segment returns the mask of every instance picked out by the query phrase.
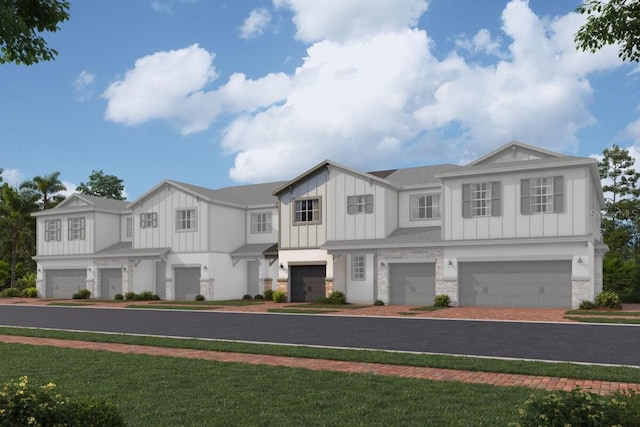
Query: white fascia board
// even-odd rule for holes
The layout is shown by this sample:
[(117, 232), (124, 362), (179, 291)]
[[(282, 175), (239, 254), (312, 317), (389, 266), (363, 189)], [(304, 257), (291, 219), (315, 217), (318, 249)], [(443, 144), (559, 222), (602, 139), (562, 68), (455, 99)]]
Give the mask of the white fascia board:
[(434, 175), (435, 178), (454, 178), (470, 176), (487, 175), (501, 173), (522, 172), (549, 169), (555, 169), (567, 167), (582, 166), (589, 166), (595, 163), (595, 159), (586, 158), (582, 159), (573, 159), (561, 162), (556, 162), (547, 164), (543, 163), (535, 165), (511, 164), (507, 167), (496, 164), (496, 167), (483, 169), (473, 169), (465, 170), (465, 167), (457, 169), (453, 172), (446, 172)]
[(75, 207), (59, 209), (50, 209), (42, 211), (32, 213), (31, 216), (33, 217), (48, 216), (56, 216), (68, 214), (87, 213), (93, 213), (95, 212), (112, 214), (116, 215), (120, 215), (124, 212), (98, 208), (91, 206), (84, 206), (80, 207)]

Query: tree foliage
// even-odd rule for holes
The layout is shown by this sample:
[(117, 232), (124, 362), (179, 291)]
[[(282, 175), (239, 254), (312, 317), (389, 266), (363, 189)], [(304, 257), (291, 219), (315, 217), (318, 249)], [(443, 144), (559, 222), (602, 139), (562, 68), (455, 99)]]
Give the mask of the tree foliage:
[(636, 0), (587, 0), (575, 10), (580, 13), (587, 15), (587, 21), (574, 36), (578, 48), (584, 51), (596, 52), (606, 45), (620, 44), (618, 55), (622, 60), (639, 62), (640, 58), (640, 1)]
[(59, 179), (60, 172), (54, 172), (50, 174), (42, 176), (35, 176), (32, 180), (23, 182), (20, 186), (21, 189), (28, 189), (34, 191), (38, 194), (40, 209), (44, 210), (52, 208), (65, 199), (65, 196), (59, 193), (66, 190), (66, 188)]
[(82, 183), (77, 187), (77, 191), (84, 194), (120, 200), (125, 200), (123, 180), (114, 175), (105, 175), (102, 170), (96, 171), (94, 170), (89, 177), (89, 181), (86, 183)]
[(59, 24), (69, 19), (69, 2), (64, 0), (1, 0), (0, 5), (0, 64), (10, 63), (30, 65), (43, 61), (48, 61), (54, 59), (58, 52), (48, 46), (46, 40), (40, 34), (44, 32), (55, 32), (59, 30)]

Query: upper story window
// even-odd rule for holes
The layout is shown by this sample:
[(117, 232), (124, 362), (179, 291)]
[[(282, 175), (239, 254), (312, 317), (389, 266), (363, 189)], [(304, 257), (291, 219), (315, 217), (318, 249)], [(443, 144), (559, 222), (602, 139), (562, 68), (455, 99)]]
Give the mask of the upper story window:
[(85, 217), (74, 217), (68, 219), (68, 240), (85, 240)]
[(320, 198), (307, 198), (303, 199), (295, 200), (294, 209), (294, 224), (321, 223), (320, 210)]
[(410, 199), (410, 220), (414, 221), (438, 218), (440, 217), (440, 195), (422, 195), (412, 195)]
[(127, 217), (126, 220), (126, 237), (131, 239), (133, 231), (133, 227), (132, 222), (133, 224), (132, 217)]
[(360, 281), (366, 279), (366, 255), (351, 255), (351, 279), (355, 281)]
[(272, 214), (269, 212), (262, 213), (251, 213), (251, 234), (268, 233), (272, 233)]
[(368, 213), (373, 213), (373, 195), (358, 195), (354, 196), (347, 196), (347, 214)]
[(462, 184), (462, 212), (463, 218), (479, 217), (486, 216), (501, 216), (501, 191), (500, 182), (484, 182), (482, 183)]
[(157, 227), (157, 215), (156, 211), (151, 213), (144, 213), (140, 214), (140, 227), (143, 228), (153, 228)]
[(183, 209), (181, 210), (177, 210), (176, 215), (176, 230), (181, 231), (194, 231), (197, 229), (196, 216), (196, 209)]
[(562, 212), (564, 208), (564, 203), (563, 192), (564, 188), (562, 175), (554, 177), (541, 177), (521, 180), (521, 213), (524, 214)]
[(54, 220), (45, 220), (45, 241), (61, 241), (61, 219), (56, 219)]

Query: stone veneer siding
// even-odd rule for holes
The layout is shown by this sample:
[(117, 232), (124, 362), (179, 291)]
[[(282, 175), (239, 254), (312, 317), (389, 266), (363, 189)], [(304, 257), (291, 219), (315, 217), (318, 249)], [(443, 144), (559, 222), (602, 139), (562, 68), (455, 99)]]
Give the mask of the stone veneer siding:
[[(452, 282), (446, 283), (443, 279), (444, 267), (443, 250), (440, 246), (436, 248), (387, 249), (382, 249), (377, 254), (378, 259), (377, 264), (378, 294), (375, 299), (379, 299), (386, 304), (390, 304), (389, 263), (416, 262), (421, 262), (421, 260), (426, 260), (423, 262), (432, 262), (435, 258), (435, 280), (436, 294), (449, 292), (439, 292), (449, 288)], [(455, 282), (456, 292), (449, 295), (452, 300), (457, 300), (457, 282)]]
[(578, 308), (581, 301), (586, 300), (592, 301), (590, 294), (590, 280), (572, 280), (572, 301), (571, 305), (573, 309)]

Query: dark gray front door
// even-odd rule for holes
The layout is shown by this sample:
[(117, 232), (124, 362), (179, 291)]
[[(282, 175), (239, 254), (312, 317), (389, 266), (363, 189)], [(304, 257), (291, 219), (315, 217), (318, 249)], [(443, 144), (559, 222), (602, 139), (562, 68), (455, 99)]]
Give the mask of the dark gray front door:
[(520, 261), (498, 262), (472, 262), (459, 264), (459, 297), (461, 306), (531, 307), (546, 307), (571, 308), (571, 261)]
[(175, 300), (194, 300), (196, 295), (200, 293), (200, 267), (181, 267), (179, 268), (175, 268)]
[(315, 302), (320, 298), (325, 296), (325, 292), (326, 266), (312, 265), (314, 266), (294, 266), (290, 268), (291, 290), (290, 302)]
[(401, 305), (433, 305), (435, 294), (435, 263), (389, 263), (390, 273), (390, 303)]
[(251, 261), (247, 261), (247, 276), (248, 280), (247, 287), (247, 294), (253, 296), (257, 295), (259, 292), (259, 273), (260, 263), (257, 261), (253, 260)]
[(115, 299), (115, 295), (122, 292), (122, 273), (120, 268), (111, 268), (109, 269), (100, 269), (100, 289), (101, 293), (100, 298), (103, 299)]

